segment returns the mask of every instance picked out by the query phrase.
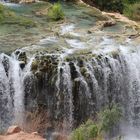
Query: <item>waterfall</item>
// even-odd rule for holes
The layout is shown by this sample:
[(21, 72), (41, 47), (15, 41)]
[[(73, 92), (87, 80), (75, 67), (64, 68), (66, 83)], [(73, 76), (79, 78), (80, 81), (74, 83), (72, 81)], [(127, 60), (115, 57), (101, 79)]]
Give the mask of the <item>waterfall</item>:
[(65, 63), (65, 65), (64, 63), (62, 67), (61, 67), (63, 71), (62, 72), (62, 77), (60, 78), (63, 78), (61, 82), (63, 82), (60, 84), (63, 84), (64, 101), (64, 114), (65, 112), (64, 119), (64, 126), (66, 130), (70, 132), (72, 130), (73, 120), (73, 101), (72, 103), (73, 99), (72, 90), (72, 85), (70, 72), (70, 68), (68, 64), (69, 63)]
[[(93, 117), (99, 111), (106, 106), (113, 103), (118, 104), (121, 106), (123, 113), (123, 121), (120, 125), (124, 133), (125, 128), (135, 128), (139, 129), (140, 125), (140, 63), (140, 54), (139, 47), (134, 48), (134, 50), (129, 50), (129, 45), (126, 49), (126, 46), (118, 46), (118, 50), (114, 52), (114, 50), (108, 53), (108, 50), (99, 51), (98, 53), (87, 56), (79, 55), (73, 57), (73, 53), (79, 48), (73, 46), (73, 48), (64, 51), (60, 54), (54, 54), (49, 53), (43, 54), (37, 54), (33, 56), (28, 54), (29, 61), (27, 61), (24, 68), (20, 68), (20, 61), (17, 55), (14, 54), (10, 56), (4, 54), (0, 54), (0, 102), (1, 108), (0, 113), (2, 125), (5, 127), (15, 121), (19, 124), (24, 122), (24, 111), (30, 108), (30, 109), (41, 106), (45, 107), (50, 113), (51, 120), (55, 120), (60, 121), (63, 125), (65, 132), (69, 132), (72, 130), (73, 126), (77, 126), (88, 119), (88, 118)], [(13, 116), (14, 120), (10, 120)]]
[(18, 59), (17, 61), (15, 55), (13, 55), (13, 56), (9, 62), (10, 63), (9, 66), (9, 74), (10, 78), (9, 76), (11, 83), (12, 81), (12, 84), (14, 92), (14, 98), (13, 96), (14, 102), (14, 117), (15, 121), (14, 119), (15, 123), (17, 123), (19, 125), (20, 123), (20, 126), (23, 122), (24, 105), (24, 92), (23, 81), (22, 77), (23, 79), (23, 74), (21, 69), (20, 66)]
[[(10, 93), (10, 89), (9, 78), (7, 77), (7, 73), (5, 72), (6, 66), (8, 69), (7, 59), (3, 60), (4, 56), (3, 54), (1, 55), (0, 56), (0, 128), (2, 131), (5, 126), (6, 128), (8, 124), (9, 126), (10, 121), (9, 120), (12, 116), (11, 112), (12, 106), (11, 96), (13, 96)], [(4, 60), (6, 64), (4, 68), (3, 62), (4, 64)]]
[[(11, 57), (4, 54), (0, 54), (0, 76), (1, 80), (0, 81), (2, 82), (0, 87), (1, 95), (1, 107), (2, 107), (1, 111), (0, 112), (3, 113), (1, 116), (6, 118), (7, 122), (4, 121), (6, 120), (0, 119), (1, 123), (2, 122), (6, 123), (0, 126), (2, 127), (5, 127), (5, 125), (13, 123), (15, 124), (22, 125), (23, 121), (24, 105), (24, 93), (23, 74), (24, 76), (23, 72), (20, 67), (20, 63), (15, 56), (16, 55), (12, 55)], [(4, 106), (5, 109), (3, 109)], [(14, 119), (11, 119), (12, 118)]]

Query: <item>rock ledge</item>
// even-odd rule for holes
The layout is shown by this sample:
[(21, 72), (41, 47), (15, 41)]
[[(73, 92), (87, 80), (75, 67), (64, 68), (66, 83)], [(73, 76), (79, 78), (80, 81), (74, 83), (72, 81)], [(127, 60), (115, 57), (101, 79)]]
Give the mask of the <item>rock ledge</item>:
[(23, 132), (20, 127), (16, 126), (10, 126), (7, 131), (5, 135), (0, 135), (0, 140), (46, 140), (40, 136), (39, 135), (37, 132), (34, 132), (30, 134), (30, 133)]

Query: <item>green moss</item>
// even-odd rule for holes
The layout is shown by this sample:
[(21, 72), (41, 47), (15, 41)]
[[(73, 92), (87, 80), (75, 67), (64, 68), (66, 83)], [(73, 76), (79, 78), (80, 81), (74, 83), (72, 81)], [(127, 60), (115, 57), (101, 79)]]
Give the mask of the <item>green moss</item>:
[(79, 70), (81, 70), (82, 75), (86, 75), (85, 74), (87, 71), (88, 70), (84, 67), (83, 67)]
[(34, 22), (30, 19), (26, 18), (22, 17), (24, 18), (19, 18), (19, 25), (29, 27), (35, 27), (36, 26), (35, 22)]
[(116, 57), (119, 56), (119, 52), (120, 54), (119, 50), (114, 51), (110, 52), (110, 56), (111, 54), (114, 58), (118, 58)]
[(31, 68), (32, 71), (36, 71), (38, 67), (38, 63), (35, 59), (32, 63)]
[(35, 27), (36, 26), (35, 22), (34, 22), (31, 20), (27, 18), (23, 17), (19, 17), (15, 15), (16, 16), (12, 15), (14, 16), (7, 16), (2, 20), (1, 24), (12, 24), (10, 25), (15, 24), (16, 24), (20, 26), (29, 27)]
[(88, 78), (86, 79), (90, 78), (90, 73), (87, 72), (84, 74), (85, 78)]
[(58, 60), (56, 56), (51, 56), (42, 54), (41, 56), (36, 56), (32, 63), (31, 67), (31, 71), (36, 75), (35, 73), (37, 72), (38, 74), (38, 71), (44, 74), (47, 73), (48, 73), (49, 76), (51, 77), (51, 76), (53, 77), (57, 70), (57, 68), (58, 62), (57, 62)]

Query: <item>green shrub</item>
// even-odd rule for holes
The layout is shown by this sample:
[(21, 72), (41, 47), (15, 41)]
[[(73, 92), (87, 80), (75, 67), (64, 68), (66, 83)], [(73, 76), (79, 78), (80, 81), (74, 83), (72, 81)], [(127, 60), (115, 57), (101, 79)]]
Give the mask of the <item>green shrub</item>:
[(123, 12), (125, 16), (129, 17), (131, 19), (139, 21), (140, 19), (140, 2), (133, 4), (125, 4), (125, 7)]
[(71, 136), (71, 140), (87, 140), (97, 138), (98, 134), (98, 127), (93, 121), (89, 120), (84, 124), (83, 124), (72, 132)]
[(49, 9), (48, 14), (49, 18), (55, 21), (56, 21), (60, 20), (64, 18), (64, 13), (60, 4), (58, 3), (55, 4)]
[(121, 110), (118, 106), (114, 105), (110, 108), (109, 107), (105, 109), (99, 113), (99, 117), (101, 124), (101, 131), (110, 132), (119, 122), (122, 116), (122, 114)]
[(103, 140), (103, 133), (101, 132), (111, 132), (113, 128), (117, 126), (117, 125), (120, 121), (122, 116), (122, 112), (120, 108), (116, 105), (112, 105), (111, 107), (106, 107), (103, 111), (99, 112), (98, 116), (96, 117), (98, 117), (96, 122), (92, 121), (93, 120), (89, 120), (84, 124), (80, 125), (78, 128), (73, 131), (70, 138), (72, 138), (69, 140), (91, 140), (89, 139)]
[(81, 127), (78, 128), (72, 133), (71, 140), (84, 140), (84, 138), (83, 131)]

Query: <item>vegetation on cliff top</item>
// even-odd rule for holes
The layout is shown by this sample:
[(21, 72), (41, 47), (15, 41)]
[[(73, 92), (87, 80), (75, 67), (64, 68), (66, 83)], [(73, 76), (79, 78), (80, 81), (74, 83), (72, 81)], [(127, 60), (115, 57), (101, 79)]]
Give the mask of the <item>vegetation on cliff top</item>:
[(138, 21), (140, 21), (140, 2), (138, 2), (134, 3), (130, 4), (132, 3), (126, 3), (125, 5), (124, 12), (123, 10), (124, 15), (125, 15), (131, 19)]
[(82, 0), (85, 2), (100, 9), (100, 10), (105, 11), (118, 12), (123, 14), (134, 20), (140, 20), (140, 0)]

